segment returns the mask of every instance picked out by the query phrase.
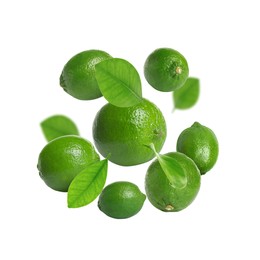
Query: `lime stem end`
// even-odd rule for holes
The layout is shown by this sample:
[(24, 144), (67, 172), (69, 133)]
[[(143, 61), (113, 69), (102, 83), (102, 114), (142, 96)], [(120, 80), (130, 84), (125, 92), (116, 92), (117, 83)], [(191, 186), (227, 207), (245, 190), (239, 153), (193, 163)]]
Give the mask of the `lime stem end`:
[(176, 74), (181, 74), (182, 72), (182, 68), (178, 66), (175, 71), (176, 71)]

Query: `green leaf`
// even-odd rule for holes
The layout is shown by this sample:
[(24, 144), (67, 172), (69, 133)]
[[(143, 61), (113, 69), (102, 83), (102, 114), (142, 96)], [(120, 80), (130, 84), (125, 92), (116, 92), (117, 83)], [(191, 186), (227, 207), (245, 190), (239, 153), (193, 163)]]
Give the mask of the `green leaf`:
[(141, 82), (140, 77), (137, 71), (132, 64), (125, 60), (117, 58), (113, 58), (102, 61), (95, 66), (95, 74), (100, 90), (109, 103), (119, 107), (127, 107), (135, 105), (139, 103), (142, 99), (142, 95)]
[(180, 88), (174, 91), (173, 94), (174, 104), (175, 108), (180, 109), (186, 109), (190, 108), (195, 105), (199, 97), (200, 88), (200, 84), (199, 79), (191, 77), (189, 77), (186, 81), (184, 85)]
[(68, 190), (68, 208), (76, 208), (84, 206), (90, 203), (97, 198), (97, 197), (101, 192), (105, 184), (107, 175), (108, 161), (109, 160), (105, 159), (104, 160), (91, 164), (85, 169), (76, 176), (71, 183)]
[(46, 119), (40, 123), (43, 133), (47, 141), (50, 141), (58, 137), (66, 135), (79, 135), (79, 132), (74, 122), (69, 118), (65, 116), (61, 115), (55, 115)]
[(187, 185), (187, 178), (185, 173), (182, 167), (176, 159), (172, 157), (165, 155), (158, 154), (155, 149), (154, 144), (151, 144), (150, 147), (153, 151), (155, 154), (162, 169), (169, 181), (172, 187), (180, 189), (183, 188)]
[(187, 184), (187, 179), (184, 171), (180, 164), (179, 164), (177, 160), (172, 157), (165, 155), (158, 155), (157, 158), (161, 167), (166, 175), (169, 181), (174, 188), (180, 188), (178, 189), (184, 188)]

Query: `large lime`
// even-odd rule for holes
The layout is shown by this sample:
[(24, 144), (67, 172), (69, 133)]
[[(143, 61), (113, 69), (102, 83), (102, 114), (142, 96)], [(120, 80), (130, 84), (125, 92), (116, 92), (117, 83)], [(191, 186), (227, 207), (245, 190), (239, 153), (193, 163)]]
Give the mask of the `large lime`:
[(127, 166), (140, 164), (151, 160), (154, 156), (153, 151), (149, 148), (147, 146), (153, 143), (157, 151), (160, 151), (164, 143), (166, 136), (166, 124), (163, 116), (161, 112), (154, 104), (144, 98), (140, 103), (132, 107), (122, 108), (107, 104), (97, 113), (93, 126), (93, 135), (96, 147), (101, 154), (106, 157), (110, 154), (108, 159), (113, 162), (120, 165)]

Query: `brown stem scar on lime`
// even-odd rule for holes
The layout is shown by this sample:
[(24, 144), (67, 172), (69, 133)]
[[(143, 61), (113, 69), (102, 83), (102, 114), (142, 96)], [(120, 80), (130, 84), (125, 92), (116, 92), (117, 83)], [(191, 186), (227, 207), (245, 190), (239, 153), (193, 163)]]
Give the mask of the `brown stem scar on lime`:
[(182, 68), (181, 67), (177, 67), (176, 70), (176, 74), (181, 74), (182, 72)]
[(168, 204), (165, 208), (166, 211), (171, 211), (175, 208), (173, 206), (169, 204), (169, 206)]

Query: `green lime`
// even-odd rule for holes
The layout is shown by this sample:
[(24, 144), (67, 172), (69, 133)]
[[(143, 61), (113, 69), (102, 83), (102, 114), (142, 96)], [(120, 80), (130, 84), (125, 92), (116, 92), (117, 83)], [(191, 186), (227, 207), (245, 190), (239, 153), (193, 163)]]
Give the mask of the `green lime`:
[(197, 122), (195, 122), (191, 127), (186, 129), (182, 132), (178, 138), (177, 143), (177, 151), (185, 154), (189, 157), (195, 162), (199, 169), (202, 175), (210, 170), (215, 164), (217, 160), (219, 150), (218, 141), (213, 131), (209, 127), (204, 126)]
[(99, 209), (107, 215), (113, 218), (122, 219), (131, 217), (138, 213), (141, 209), (146, 198), (146, 197), (139, 189), (135, 184), (129, 182), (125, 182), (116, 182), (109, 185), (105, 187), (101, 194), (99, 198), (98, 205)]
[(164, 143), (166, 136), (166, 124), (163, 116), (161, 112), (154, 104), (144, 98), (141, 102), (134, 106), (123, 108), (114, 106), (110, 104), (103, 106), (96, 116), (93, 125), (93, 136), (97, 150), (105, 157), (106, 157), (110, 154), (109, 160), (119, 165), (128, 166), (140, 164), (149, 161), (155, 156), (153, 151), (149, 148), (147, 146), (153, 143), (157, 151), (160, 151)]
[(90, 142), (78, 136), (69, 135), (56, 138), (49, 142), (42, 150), (39, 156), (37, 168), (38, 168), (40, 176), (49, 187), (53, 189), (58, 191), (62, 191), (66, 192), (73, 178), (90, 164), (99, 160), (99, 156)]
[(188, 63), (183, 55), (177, 51), (173, 49), (167, 48), (159, 48), (150, 54), (146, 60), (144, 67), (144, 74), (146, 79), (151, 86), (160, 91), (166, 92), (173, 91), (181, 87), (185, 82), (188, 77), (189, 73)]
[(87, 50), (89, 51), (84, 51), (72, 57), (65, 65), (61, 74), (60, 79), (60, 84), (63, 89), (69, 94), (74, 97), (81, 100), (90, 100), (98, 98), (102, 96), (97, 83), (95, 76), (95, 65), (100, 62), (107, 59), (112, 58), (109, 54), (103, 51), (99, 50)]
[(179, 211), (185, 208), (190, 205), (195, 198), (199, 191), (200, 187), (200, 180), (201, 178), (200, 173), (195, 163), (189, 158), (185, 155), (177, 152), (173, 152), (171, 153), (167, 153), (166, 155), (176, 159), (179, 163), (183, 169), (186, 175), (187, 179), (187, 185), (183, 188), (175, 188), (170, 184), (157, 159), (152, 163), (148, 169), (145, 179), (145, 186), (146, 194), (148, 198), (152, 205), (161, 210), (166, 212), (170, 212)]

